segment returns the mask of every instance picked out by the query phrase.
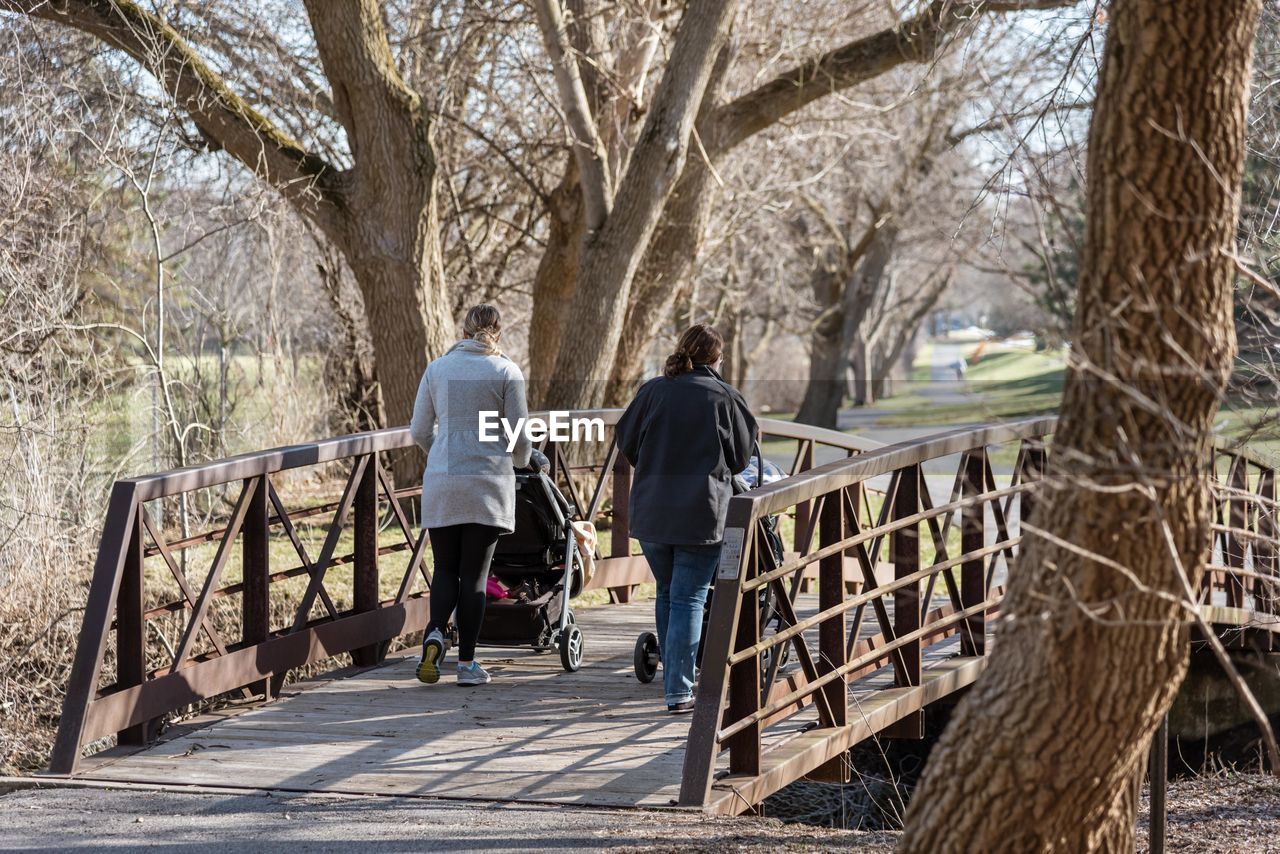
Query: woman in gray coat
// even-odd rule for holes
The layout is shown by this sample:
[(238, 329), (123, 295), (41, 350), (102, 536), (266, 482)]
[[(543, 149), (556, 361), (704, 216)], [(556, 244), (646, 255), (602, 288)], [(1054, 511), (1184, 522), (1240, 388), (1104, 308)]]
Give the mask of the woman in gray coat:
[(429, 621), (417, 676), (422, 682), (437, 683), (447, 647), (444, 631), (456, 608), (458, 637), (457, 685), (482, 685), (490, 681), (490, 676), (473, 658), (485, 608), (488, 574), (498, 536), (514, 530), (515, 480), (513, 468), (528, 466), (532, 447), (523, 430), (510, 453), (505, 442), (481, 441), (481, 413), (495, 413), (512, 425), (527, 417), (525, 385), (520, 369), (498, 349), (501, 323), (497, 307), (481, 304), (469, 310), (464, 321), (464, 337), (444, 355), (429, 364), (420, 383), (410, 427), (411, 436), (429, 454), (423, 480), (422, 526), (428, 530), (434, 559)]

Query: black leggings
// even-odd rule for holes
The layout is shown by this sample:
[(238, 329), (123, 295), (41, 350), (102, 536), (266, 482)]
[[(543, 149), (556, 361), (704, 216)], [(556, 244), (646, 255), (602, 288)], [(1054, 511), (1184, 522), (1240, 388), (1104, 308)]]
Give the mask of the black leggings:
[(427, 633), (438, 629), (443, 634), (456, 607), (459, 639), (458, 656), (459, 661), (472, 661), (485, 609), (487, 579), (497, 540), (501, 533), (501, 528), (481, 524), (469, 523), (429, 529), (429, 539), (434, 557), (434, 569), (430, 594), (430, 621), (426, 629)]

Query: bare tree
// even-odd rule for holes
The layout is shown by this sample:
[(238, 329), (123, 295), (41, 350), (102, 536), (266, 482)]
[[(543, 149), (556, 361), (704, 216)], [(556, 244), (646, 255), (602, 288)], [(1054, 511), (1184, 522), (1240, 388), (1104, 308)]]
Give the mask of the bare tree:
[(1032, 517), (1023, 520), (1023, 551), (1012, 577), (988, 671), (963, 701), (932, 755), (909, 811), (901, 847), (905, 851), (1029, 850), (1133, 850), (1137, 776), (1147, 743), (1174, 697), (1187, 665), (1186, 626), (1210, 540), (1208, 474), (1212, 425), (1234, 358), (1232, 299), (1251, 56), (1261, 0), (1193, 0), (1175, 5), (1149, 0), (1121, 0), (1112, 5), (1088, 151), (1085, 236), (1072, 355), (1048, 477)]
[[(647, 345), (688, 281), (690, 267), (698, 253), (714, 198), (714, 165), (759, 133), (788, 120), (813, 103), (876, 78), (898, 67), (932, 63), (957, 36), (967, 32), (982, 16), (1071, 6), (1076, 0), (1015, 0), (1008, 2), (964, 2), (933, 0), (916, 14), (869, 33), (863, 33), (830, 50), (799, 59), (792, 67), (780, 69), (771, 78), (728, 100), (703, 103), (695, 130), (704, 156), (689, 159), (671, 193), (667, 208), (639, 266), (620, 340), (600, 340), (591, 358), (613, 362), (607, 399), (622, 400), (638, 379)], [(876, 20), (869, 6), (859, 10), (865, 17)]]
[[(693, 125), (736, 8), (735, 0), (691, 0), (684, 12), (672, 46), (671, 55), (615, 195), (599, 183), (606, 173), (595, 161), (604, 154), (602, 145), (590, 139), (574, 139), (580, 178), (598, 183), (586, 186), (585, 216), (604, 216), (594, 228), (590, 219), (578, 271), (578, 289), (569, 309), (574, 324), (586, 333), (562, 337), (547, 395), (547, 404), (552, 407), (591, 406), (602, 403), (612, 366), (612, 347), (601, 342), (617, 342), (625, 320), (632, 279), (687, 158)], [(574, 92), (568, 108), (571, 115), (587, 100), (581, 92)], [(561, 73), (562, 87), (572, 87), (574, 76)], [(541, 15), (544, 28), (555, 25), (555, 16)], [(570, 121), (572, 127), (589, 126), (585, 116)], [(555, 32), (549, 32), (548, 43), (563, 42)]]
[[(135, 60), (155, 77), (212, 148), (222, 150), (276, 189), (341, 249), (361, 288), (378, 357), (379, 380), (389, 420), (399, 424), (408, 420), (421, 371), (428, 356), (442, 351), (454, 328), (443, 278), (432, 117), (398, 72), (379, 3), (372, 0), (306, 3), (315, 52), (329, 91), (322, 108), (341, 130), (343, 162), (307, 146), (269, 116), (289, 114), (314, 98), (305, 88), (319, 83), (310, 56), (291, 56), (281, 48), (278, 58), (285, 66), (268, 87), (262, 80), (249, 101), (239, 93), (175, 25), (135, 3), (87, 0), (3, 0), (0, 8), (62, 23), (92, 35)], [(236, 58), (236, 27), (211, 27), (230, 66)], [(265, 102), (270, 113), (252, 105)]]

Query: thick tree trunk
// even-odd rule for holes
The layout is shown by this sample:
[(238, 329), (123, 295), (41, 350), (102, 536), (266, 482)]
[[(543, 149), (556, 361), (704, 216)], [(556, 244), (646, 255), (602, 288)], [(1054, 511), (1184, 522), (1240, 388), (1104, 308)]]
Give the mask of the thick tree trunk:
[(715, 199), (711, 171), (700, 157), (688, 162), (670, 197), (635, 278), (631, 300), (619, 340), (605, 401), (613, 405), (623, 405), (629, 400), (642, 378), (646, 357), (654, 340), (669, 317), (677, 299), (687, 291), (689, 276), (698, 255)]
[(634, 276), (649, 245), (668, 198), (686, 163), (690, 134), (736, 6), (735, 0), (691, 0), (683, 13), (666, 72), (659, 85), (610, 215), (600, 231), (587, 236), (572, 312), (579, 334), (564, 337), (547, 396), (547, 405), (558, 408), (591, 407), (603, 404), (626, 316)]
[[(320, 57), (332, 90), (334, 107), (345, 131), (356, 162), (341, 189), (339, 214), (319, 223), (343, 252), (362, 292), (375, 354), (377, 376), (388, 425), (397, 426), (409, 423), (421, 376), (429, 359), (442, 353), (454, 335), (454, 325), (445, 283), (440, 245), (436, 185), (436, 163), (430, 118), (417, 94), (397, 75), (377, 0), (337, 3), (305, 0)], [(410, 484), (422, 473), (418, 454), (398, 454), (393, 462), (396, 482)]]
[(814, 325), (811, 334), (809, 371), (805, 394), (796, 416), (796, 422), (833, 429), (837, 426), (838, 413), (846, 392), (846, 373), (848, 362), (844, 333), (846, 325), (845, 310), (841, 296), (844, 289), (842, 285), (847, 278), (842, 269), (823, 264), (814, 270), (812, 287), (816, 304), (829, 307)]
[(913, 796), (900, 849), (921, 852), (1003, 850), (1034, 851), (1133, 850), (1136, 805), (1131, 789), (1146, 746), (1186, 670), (1187, 643), (1184, 568), (1194, 590), (1210, 544), (1208, 474), (1211, 426), (1233, 357), (1232, 313), (1233, 253), (1243, 163), (1249, 66), (1260, 0), (1117, 0), (1113, 5), (1089, 142), (1086, 224), (1073, 352), (1049, 473), (1003, 605), (1003, 619), (988, 670), (958, 708)]
[[(420, 380), (429, 360), (443, 353), (456, 335), (443, 274), (434, 190), (427, 190), (425, 204), (408, 193), (388, 195), (388, 200), (401, 202), (365, 211), (353, 217), (353, 227), (342, 247), (362, 294), (374, 353), (375, 369), (387, 426), (407, 425), (411, 417)], [(423, 461), (416, 451), (396, 453), (391, 466), (396, 484), (411, 485), (420, 479)]]
[(561, 182), (550, 195), (548, 209), (550, 223), (547, 244), (535, 274), (529, 336), (529, 354), (530, 362), (529, 393), (531, 406), (541, 409), (566, 329), (577, 328), (570, 322), (570, 312), (575, 292), (586, 230), (585, 212), (578, 179), (578, 168), (575, 158), (569, 157)]
[[(447, 301), (438, 247), (431, 248), (416, 245), (405, 255), (385, 255), (379, 246), (362, 242), (343, 247), (363, 295), (375, 357), (376, 372), (388, 426), (406, 425), (411, 417), (418, 386), (427, 362), (447, 349), (454, 336), (452, 313)], [(435, 216), (432, 210), (423, 222), (431, 224), (433, 233), (421, 236), (421, 240), (434, 241)], [(373, 227), (380, 221), (370, 217), (363, 222)], [(389, 224), (382, 234), (392, 233), (396, 226)]]

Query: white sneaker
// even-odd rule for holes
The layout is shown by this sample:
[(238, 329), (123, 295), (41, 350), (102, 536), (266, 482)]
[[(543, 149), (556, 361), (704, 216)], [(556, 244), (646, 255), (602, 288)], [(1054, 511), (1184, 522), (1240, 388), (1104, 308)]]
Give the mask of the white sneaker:
[(457, 669), (457, 685), (462, 686), (477, 686), (487, 684), (491, 681), (490, 674), (481, 667), (478, 662), (473, 661), (470, 665), (466, 667), (459, 665)]
[(447, 643), (439, 630), (433, 630), (424, 640), (422, 655), (417, 671), (417, 677), (422, 683), (435, 684), (440, 678), (440, 664), (447, 652)]

